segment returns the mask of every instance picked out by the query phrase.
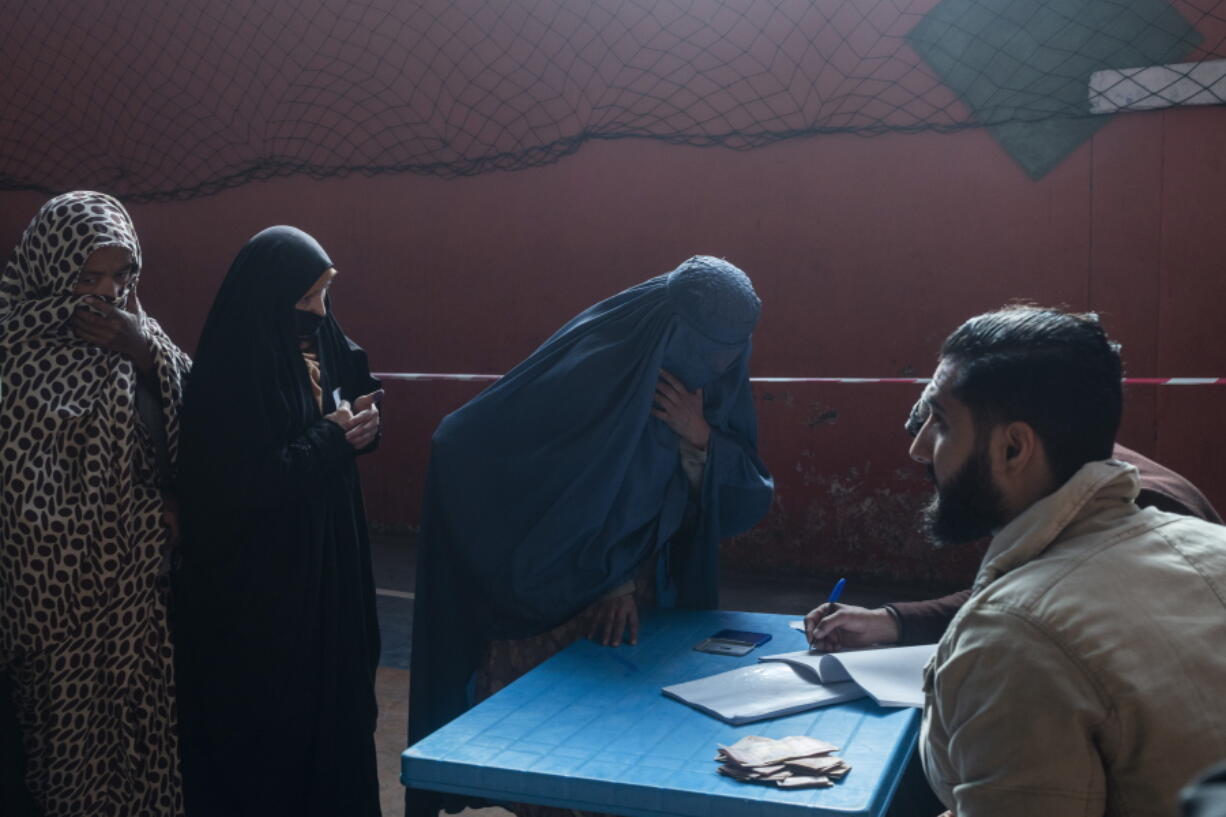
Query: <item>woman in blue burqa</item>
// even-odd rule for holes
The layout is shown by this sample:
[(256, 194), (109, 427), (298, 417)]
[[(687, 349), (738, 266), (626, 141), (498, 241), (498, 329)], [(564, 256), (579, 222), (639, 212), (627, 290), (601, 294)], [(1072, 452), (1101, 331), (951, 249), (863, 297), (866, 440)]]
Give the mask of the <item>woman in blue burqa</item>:
[(181, 560), (172, 581), (185, 802), (187, 817), (376, 817), (380, 813), (373, 732), (376, 716), (374, 681), (379, 645), (367, 528), (355, 458), (373, 449), (379, 440), (378, 382), (370, 376), (366, 354), (344, 334), (333, 313), (328, 292), (338, 272), (320, 245), (303, 231), (284, 226), (265, 229), (248, 242), (232, 264), (207, 318), (184, 403), (180, 464), (183, 528)]
[[(423, 514), (412, 647), (409, 740), (411, 745), (462, 713), (472, 704), (583, 634), (611, 646), (637, 638), (639, 605), (718, 607), (718, 541), (751, 528), (768, 511), (774, 485), (756, 450), (756, 420), (748, 377), (751, 337), (761, 306), (748, 277), (731, 263), (698, 255), (671, 272), (636, 285), (581, 312), (499, 381), (443, 420), (434, 434)], [(460, 804), (425, 791), (409, 790), (407, 816), (417, 817)]]

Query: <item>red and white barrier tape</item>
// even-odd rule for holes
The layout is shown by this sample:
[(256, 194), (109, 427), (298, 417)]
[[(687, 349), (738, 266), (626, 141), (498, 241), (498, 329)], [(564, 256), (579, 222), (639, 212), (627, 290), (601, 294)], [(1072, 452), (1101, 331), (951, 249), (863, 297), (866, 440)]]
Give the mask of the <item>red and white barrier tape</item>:
[[(928, 384), (931, 378), (881, 377), (751, 377), (751, 383), (828, 383), (851, 384)], [(425, 373), (374, 373), (375, 377), (383, 380), (422, 381), (485, 382), (499, 380), (502, 375), (490, 374)], [(1226, 385), (1226, 377), (1175, 377), (1153, 378), (1131, 377), (1122, 379), (1125, 384), (1149, 385)]]

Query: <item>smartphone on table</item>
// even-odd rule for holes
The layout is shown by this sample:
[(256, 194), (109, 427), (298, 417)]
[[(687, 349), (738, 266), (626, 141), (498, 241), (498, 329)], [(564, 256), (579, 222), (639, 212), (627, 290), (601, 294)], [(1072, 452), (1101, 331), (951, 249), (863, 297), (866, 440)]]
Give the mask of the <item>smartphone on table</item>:
[(771, 635), (766, 633), (725, 629), (716, 633), (694, 646), (693, 650), (716, 654), (735, 656), (744, 656), (757, 647), (771, 640)]

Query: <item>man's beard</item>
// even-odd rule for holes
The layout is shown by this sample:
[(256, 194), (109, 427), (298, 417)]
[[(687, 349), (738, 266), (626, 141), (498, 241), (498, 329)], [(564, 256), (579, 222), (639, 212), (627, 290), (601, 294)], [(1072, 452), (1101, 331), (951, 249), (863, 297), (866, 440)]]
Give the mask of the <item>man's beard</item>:
[[(967, 543), (990, 535), (1005, 523), (1004, 499), (992, 479), (986, 448), (976, 443), (974, 451), (964, 464), (943, 486), (937, 485), (937, 491), (923, 512), (923, 524), (930, 538), (938, 545)], [(929, 463), (929, 474), (936, 484), (934, 468)]]

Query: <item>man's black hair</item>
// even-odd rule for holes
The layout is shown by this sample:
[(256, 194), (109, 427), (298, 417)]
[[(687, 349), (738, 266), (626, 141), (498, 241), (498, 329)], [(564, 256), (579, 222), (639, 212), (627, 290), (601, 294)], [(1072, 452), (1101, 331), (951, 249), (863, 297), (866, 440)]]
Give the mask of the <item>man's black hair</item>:
[(1030, 425), (1041, 441), (1056, 480), (1063, 485), (1084, 463), (1110, 458), (1122, 412), (1122, 366), (1118, 344), (1108, 339), (1095, 313), (1079, 314), (1031, 306), (1010, 306), (969, 319), (945, 340), (939, 356), (957, 367), (952, 393), (970, 409), (980, 430), (1002, 423), (1022, 421)]

